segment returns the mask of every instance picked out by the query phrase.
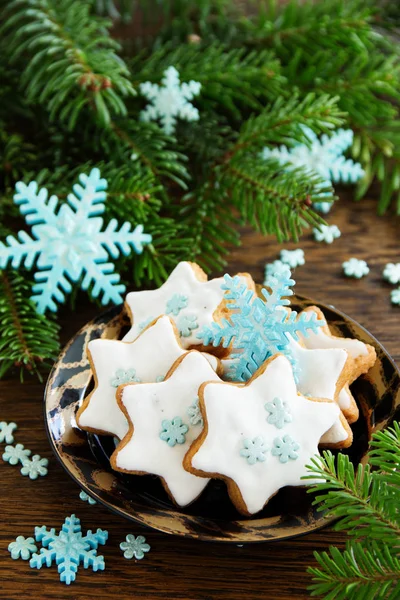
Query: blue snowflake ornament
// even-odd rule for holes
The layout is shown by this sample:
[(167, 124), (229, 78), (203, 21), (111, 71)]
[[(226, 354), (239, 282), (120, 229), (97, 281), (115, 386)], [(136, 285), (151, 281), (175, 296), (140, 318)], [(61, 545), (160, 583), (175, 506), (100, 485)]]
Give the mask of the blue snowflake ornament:
[[(400, 281), (400, 263), (387, 263), (385, 266), (383, 273), (383, 278), (390, 283), (395, 285), (399, 283)], [(1, 428), (1, 422), (0, 424), (0, 430)]]
[(286, 435), (282, 438), (274, 438), (274, 446), (271, 451), (271, 455), (278, 457), (281, 463), (286, 463), (290, 460), (296, 460), (298, 457), (297, 451), (300, 447), (298, 443), (293, 440), (290, 435)]
[(16, 444), (14, 447), (9, 445), (5, 447), (5, 450), (2, 456), (3, 460), (8, 463), (12, 465), (16, 465), (19, 463), (23, 464), (24, 460), (28, 459), (32, 452), (28, 449), (25, 449), (22, 444)]
[(150, 82), (140, 83), (140, 92), (144, 96), (151, 102), (140, 114), (140, 119), (147, 122), (160, 119), (162, 129), (168, 135), (174, 134), (176, 126), (176, 122), (178, 118), (188, 121), (195, 121), (199, 120), (199, 111), (189, 101), (199, 94), (201, 89), (201, 83), (194, 81), (190, 81), (187, 83), (180, 83), (179, 73), (175, 67), (171, 66), (163, 72), (162, 85), (158, 85)]
[(289, 250), (283, 249), (280, 253), (280, 260), (290, 268), (295, 268), (305, 264), (304, 251), (301, 249)]
[(116, 388), (121, 385), (134, 382), (139, 383), (141, 382), (141, 379), (136, 376), (136, 370), (133, 368), (125, 370), (123, 369), (119, 369), (115, 372), (115, 376), (110, 381), (111, 386)]
[(243, 447), (240, 451), (240, 456), (247, 459), (247, 463), (250, 465), (254, 465), (258, 462), (263, 462), (267, 459), (265, 455), (268, 450), (268, 447), (262, 437), (258, 436), (252, 440), (248, 439), (243, 440)]
[(290, 423), (292, 421), (292, 417), (288, 408), (287, 407), (285, 402), (282, 402), (280, 398), (275, 398), (272, 402), (264, 404), (266, 411), (270, 413), (267, 419), (267, 423), (275, 425), (278, 429), (282, 429), (286, 423)]
[(320, 201), (322, 202), (314, 202), (313, 204), (313, 208), (317, 211), (323, 214), (328, 214), (330, 211), (333, 205), (334, 204), (330, 202), (326, 202)]
[(166, 314), (172, 314), (175, 316), (177, 316), (181, 310), (187, 307), (188, 303), (188, 297), (180, 294), (174, 294), (168, 301), (166, 307)]
[(290, 270), (270, 278), (270, 292), (266, 288), (262, 290), (263, 299), (259, 297), (242, 282), (237, 275), (233, 278), (226, 274), (222, 288), (227, 291), (225, 297), (228, 307), (233, 310), (228, 319), (224, 318), (218, 323), (213, 322), (210, 326), (203, 327), (197, 337), (203, 340), (204, 345), (208, 345), (228, 347), (232, 344), (233, 350), (229, 358), (235, 359), (229, 370), (228, 377), (231, 381), (247, 381), (256, 370), (270, 357), (278, 353), (283, 353), (292, 362), (295, 377), (297, 367), (288, 347), (291, 339), (299, 340), (299, 333), (307, 338), (309, 331), (316, 333), (319, 327), (323, 325), (324, 321), (318, 321), (316, 313), (302, 313), (298, 315), (296, 311), (287, 312), (283, 308), (291, 303), (287, 297), (293, 294), (291, 288), (295, 282), (290, 276)]
[(13, 432), (17, 429), (17, 425), (13, 422), (7, 423), (3, 421), (1, 422), (0, 423), (0, 443), (12, 444), (14, 441)]
[(20, 230), (16, 238), (10, 235), (6, 239), (8, 246), (0, 241), (0, 268), (4, 268), (9, 264), (15, 269), (21, 266), (31, 270), (36, 262), (37, 270), (34, 276), (37, 283), (33, 286), (32, 300), (36, 303), (38, 312), (43, 314), (46, 310), (57, 311), (57, 303), (65, 302), (65, 295), (72, 291), (72, 284), (79, 281), (83, 290), (88, 290), (92, 286), (91, 294), (95, 297), (102, 295), (102, 304), (123, 302), (121, 293), (125, 291), (125, 286), (119, 283), (120, 277), (114, 270), (114, 265), (108, 261), (109, 257), (116, 258), (122, 254), (126, 256), (133, 250), (139, 255), (143, 250), (143, 246), (150, 243), (152, 239), (151, 235), (143, 233), (143, 225), (139, 225), (131, 232), (131, 223), (125, 222), (118, 230), (118, 222), (113, 218), (102, 232), (103, 220), (100, 216), (105, 210), (105, 205), (107, 182), (100, 177), (100, 171), (96, 167), (87, 175), (81, 173), (78, 184), (73, 185), (73, 192), (68, 195), (67, 203), (63, 204), (57, 212), (58, 200), (54, 194), (49, 198), (46, 188), (38, 189), (38, 185), (34, 180), (28, 185), (22, 182), (17, 183), (14, 201), (18, 206), (28, 225), (32, 225), (32, 235)]
[(188, 431), (187, 425), (183, 424), (181, 417), (176, 417), (171, 420), (162, 420), (162, 430), (159, 437), (163, 441), (167, 442), (168, 446), (173, 447), (177, 444), (184, 444), (186, 440), (186, 435), (185, 435)]
[[(356, 183), (364, 174), (364, 170), (360, 164), (344, 157), (343, 153), (351, 147), (354, 135), (352, 130), (337, 129), (331, 136), (324, 134), (319, 139), (313, 130), (305, 126), (301, 126), (309, 143), (298, 144), (290, 149), (283, 145), (278, 148), (264, 148), (262, 155), (264, 159), (272, 158), (279, 161), (283, 165), (289, 165), (293, 168), (304, 167), (309, 173), (317, 173), (329, 186), (333, 183)], [(321, 198), (325, 194), (321, 193)]]
[(281, 260), (276, 260), (271, 263), (267, 263), (265, 266), (265, 272), (264, 285), (270, 286), (271, 278), (274, 277), (279, 277), (284, 274), (288, 274), (290, 278), (290, 269), (289, 265), (285, 263)]
[(366, 261), (359, 259), (353, 257), (346, 261), (342, 265), (344, 274), (348, 277), (359, 279), (369, 274), (369, 268)]
[(124, 558), (128, 559), (132, 559), (134, 557), (138, 560), (144, 559), (145, 553), (150, 552), (151, 546), (146, 542), (146, 538), (143, 536), (137, 536), (135, 539), (135, 536), (129, 533), (126, 537), (126, 541), (120, 543), (120, 548), (124, 553)]
[(66, 518), (58, 535), (53, 528), (49, 530), (44, 526), (35, 528), (35, 538), (37, 542), (41, 542), (43, 546), (38, 554), (34, 554), (30, 561), (30, 567), (39, 569), (45, 565), (49, 568), (54, 562), (57, 563), (60, 580), (68, 585), (74, 581), (80, 564), (86, 569), (91, 566), (94, 572), (105, 569), (104, 556), (97, 556), (97, 549), (100, 544), (105, 544), (108, 538), (108, 531), (98, 529), (94, 534), (90, 529), (84, 537), (82, 534), (80, 521), (74, 514)]
[(18, 536), (15, 541), (10, 543), (8, 547), (8, 551), (9, 551), (13, 560), (21, 559), (24, 560), (30, 560), (31, 554), (37, 551), (37, 547), (35, 541), (33, 537), (26, 538), (23, 536)]
[(197, 317), (195, 315), (185, 314), (187, 315), (182, 315), (177, 319), (176, 323), (179, 333), (180, 337), (190, 337), (192, 330), (197, 329), (199, 326), (197, 321)]
[(34, 455), (31, 459), (29, 458), (24, 459), (22, 462), (21, 474), (24, 476), (28, 476), (31, 480), (36, 480), (40, 476), (46, 476), (48, 472), (47, 465), (48, 467), (48, 459), (39, 457), (41, 455)]
[(339, 228), (335, 225), (325, 225), (321, 224), (313, 230), (314, 239), (319, 242), (324, 242), (330, 245), (336, 239), (338, 239), (341, 235)]
[(193, 426), (199, 425), (203, 428), (203, 420), (201, 412), (199, 405), (199, 400), (197, 397), (187, 410), (187, 414), (188, 414), (190, 420), (190, 424)]

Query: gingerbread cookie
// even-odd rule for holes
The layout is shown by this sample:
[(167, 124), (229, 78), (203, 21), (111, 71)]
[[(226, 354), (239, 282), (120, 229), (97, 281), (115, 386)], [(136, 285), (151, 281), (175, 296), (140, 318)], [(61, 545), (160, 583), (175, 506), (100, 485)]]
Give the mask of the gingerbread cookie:
[[(376, 360), (376, 353), (373, 347), (357, 339), (334, 336), (331, 332), (329, 327), (326, 323), (315, 332), (310, 332), (310, 336), (302, 338), (302, 342), (306, 348), (316, 349), (335, 348), (344, 348), (351, 355), (354, 360), (354, 369), (352, 379), (347, 383), (350, 384), (361, 375), (367, 372), (374, 364)], [(340, 392), (338, 401), (340, 406), (349, 422), (352, 423), (358, 419), (359, 414), (357, 405), (347, 384)], [(318, 320), (325, 321), (325, 318), (321, 310), (315, 306), (309, 306), (304, 312), (314, 312), (317, 316)]]
[[(187, 352), (181, 346), (176, 328), (168, 316), (162, 316), (144, 330), (134, 342), (126, 342), (99, 338), (89, 342), (87, 349), (95, 380), (95, 388), (84, 401), (77, 414), (77, 422), (80, 428), (97, 433), (113, 435), (121, 439), (125, 436), (128, 430), (128, 423), (125, 416), (118, 406), (116, 399), (117, 386), (132, 382), (154, 382), (163, 379), (175, 361)], [(218, 359), (210, 355), (206, 356), (215, 370), (218, 366)]]
[(182, 461), (188, 449), (201, 433), (204, 424), (198, 406), (198, 389), (204, 381), (221, 381), (203, 354), (193, 350), (184, 355), (176, 361), (163, 382), (158, 383), (128, 384), (119, 388), (117, 396), (119, 406), (124, 412), (130, 423), (129, 432), (111, 457), (112, 467), (116, 470), (140, 475), (153, 474), (160, 477), (167, 492), (177, 505), (184, 506), (194, 501), (208, 483), (208, 479), (196, 476), (186, 471), (183, 467)]
[(261, 510), (271, 497), (283, 487), (304, 485), (303, 476), (307, 474), (306, 466), (318, 451), (319, 439), (340, 417), (340, 409), (335, 402), (313, 398), (307, 398), (298, 394), (291, 364), (284, 355), (276, 355), (265, 362), (245, 385), (220, 382), (204, 383), (199, 390), (200, 407), (204, 422), (204, 430), (190, 448), (184, 459), (184, 466), (189, 472), (202, 477), (215, 477), (226, 481), (229, 494), (236, 507), (242, 514), (251, 515)]
[[(150, 321), (162, 314), (166, 314), (172, 318), (176, 325), (184, 348), (196, 346), (199, 350), (202, 343), (197, 335), (203, 327), (211, 324), (213, 320), (217, 321), (230, 312), (224, 297), (225, 293), (221, 286), (224, 282), (223, 278), (216, 278), (208, 281), (205, 273), (197, 264), (188, 262), (181, 262), (176, 267), (162, 286), (158, 289), (133, 292), (128, 293), (126, 297), (126, 307), (132, 321), (132, 326), (124, 338), (124, 341), (132, 341), (138, 336), (142, 328)], [(249, 274), (243, 274), (241, 277), (248, 287), (254, 288), (254, 283)], [(230, 350), (224, 349), (224, 355), (228, 354)]]

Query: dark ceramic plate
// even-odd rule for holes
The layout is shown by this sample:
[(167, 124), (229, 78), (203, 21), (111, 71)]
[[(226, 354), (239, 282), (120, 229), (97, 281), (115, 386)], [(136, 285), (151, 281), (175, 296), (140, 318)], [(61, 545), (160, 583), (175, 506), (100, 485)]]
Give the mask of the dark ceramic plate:
[[(183, 510), (177, 509), (170, 501), (158, 479), (151, 476), (128, 476), (111, 470), (109, 458), (115, 447), (112, 438), (85, 433), (77, 427), (75, 417), (78, 407), (93, 385), (91, 373), (85, 350), (89, 340), (99, 337), (118, 338), (127, 324), (121, 306), (108, 311), (89, 323), (73, 337), (62, 352), (51, 373), (46, 388), (44, 402), (45, 420), (51, 445), (59, 461), (80, 487), (111, 510), (129, 519), (170, 534), (211, 541), (242, 543), (279, 540), (304, 534), (320, 528), (332, 522), (311, 506), (312, 496), (303, 488), (284, 488), (270, 501), (265, 509), (252, 518), (244, 518), (237, 513), (230, 502), (223, 482), (212, 481), (196, 502)], [(360, 408), (360, 418), (353, 426), (354, 442), (348, 452), (354, 464), (365, 461), (368, 443), (372, 433), (387, 426), (400, 417), (400, 373), (383, 347), (359, 324), (335, 309), (295, 295), (292, 303), (293, 309), (300, 310), (315, 303), (321, 308), (334, 332), (345, 337), (355, 337), (375, 347), (378, 359), (370, 372), (356, 381), (351, 388)]]

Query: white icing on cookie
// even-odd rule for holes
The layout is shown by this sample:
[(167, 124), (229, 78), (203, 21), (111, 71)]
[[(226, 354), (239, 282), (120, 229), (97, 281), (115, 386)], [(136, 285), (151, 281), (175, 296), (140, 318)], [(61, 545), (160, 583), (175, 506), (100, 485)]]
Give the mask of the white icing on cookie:
[[(289, 485), (297, 486), (306, 484), (300, 478), (306, 474), (306, 466), (314, 455), (318, 453), (318, 444), (321, 437), (337, 420), (339, 415), (339, 407), (333, 402), (317, 402), (298, 395), (291, 365), (287, 358), (278, 354), (266, 366), (264, 372), (244, 386), (234, 386), (230, 384), (207, 384), (204, 388), (204, 405), (207, 422), (207, 434), (202, 444), (192, 457), (191, 462), (192, 467), (205, 473), (218, 473), (224, 478), (231, 479), (238, 487), (248, 513), (253, 514), (261, 510), (270, 497), (283, 487)], [(261, 438), (267, 449), (263, 455), (265, 460), (258, 460), (252, 465), (244, 455), (247, 451), (246, 442)], [(274, 440), (281, 440), (286, 436), (290, 436), (294, 443), (292, 455), (298, 458), (287, 457), (286, 463), (280, 460), (286, 456), (273, 454), (273, 450), (279, 453)], [(268, 419), (272, 414), (264, 405), (276, 403), (276, 398), (280, 399), (291, 419), (287, 420)]]
[[(128, 430), (128, 423), (125, 416), (120, 409), (116, 400), (116, 393), (118, 385), (132, 381), (153, 382), (164, 377), (175, 361), (185, 353), (177, 338), (176, 332), (169, 317), (165, 316), (158, 319), (156, 323), (148, 328), (132, 343), (106, 339), (96, 339), (89, 342), (88, 347), (95, 373), (97, 384), (85, 408), (81, 410), (78, 416), (78, 425), (83, 428), (87, 428), (114, 435), (122, 439)], [(218, 360), (210, 355), (205, 355), (209, 360), (213, 368), (217, 368)]]
[(345, 387), (339, 392), (338, 401), (339, 407), (343, 410), (348, 410), (350, 407), (352, 403), (352, 398), (349, 392), (349, 390)]
[[(136, 471), (158, 475), (164, 480), (170, 493), (178, 505), (184, 506), (195, 500), (207, 484), (208, 479), (195, 476), (184, 470), (182, 463), (184, 457), (191, 444), (202, 431), (202, 424), (191, 425), (188, 411), (197, 397), (199, 386), (206, 381), (221, 381), (202, 354), (196, 351), (190, 351), (182, 360), (170, 377), (161, 383), (130, 385), (123, 388), (122, 399), (133, 425), (133, 434), (125, 446), (125, 439), (119, 450), (114, 453), (113, 464), (117, 469), (131, 472)], [(187, 427), (184, 443), (176, 443), (172, 446), (159, 436), (163, 430), (163, 422), (172, 422), (176, 417), (180, 418), (183, 425)]]
[(210, 325), (213, 320), (213, 314), (223, 300), (225, 291), (221, 289), (224, 279), (218, 278), (207, 281), (200, 281), (196, 276), (196, 272), (188, 262), (180, 262), (163, 285), (155, 290), (149, 290), (127, 293), (126, 301), (133, 319), (132, 327), (124, 337), (124, 341), (132, 341), (137, 337), (143, 324), (149, 319), (153, 319), (162, 314), (168, 314), (174, 321), (181, 335), (181, 342), (184, 348), (203, 343), (196, 337), (204, 325)]
[[(330, 349), (308, 349), (304, 348), (291, 337), (288, 347), (288, 350), (292, 355), (297, 367), (296, 371), (297, 377), (297, 388), (300, 393), (306, 396), (335, 400), (337, 384), (339, 378), (347, 361), (348, 355), (346, 351), (340, 348)], [(324, 443), (336, 444), (345, 440), (348, 438), (348, 433), (343, 426), (339, 416), (335, 427), (326, 434), (324, 439)], [(221, 361), (223, 368), (223, 374), (229, 376), (229, 367), (238, 359), (226, 359)]]

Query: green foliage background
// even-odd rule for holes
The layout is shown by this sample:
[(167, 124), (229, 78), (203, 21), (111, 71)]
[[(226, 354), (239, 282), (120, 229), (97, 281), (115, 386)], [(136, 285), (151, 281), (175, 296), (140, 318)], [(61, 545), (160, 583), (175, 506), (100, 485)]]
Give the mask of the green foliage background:
[[(120, 0), (0, 0), (0, 238), (25, 226), (12, 200), (15, 181), (36, 179), (63, 200), (79, 173), (97, 165), (110, 184), (105, 218), (143, 224), (154, 240), (140, 256), (119, 261), (118, 268), (129, 287), (151, 282), (158, 286), (180, 259), (197, 261), (206, 271), (222, 269), (230, 245), (239, 243), (238, 224), (247, 223), (264, 234), (275, 234), (280, 240), (297, 239), (304, 228), (323, 222), (310, 206), (320, 191), (321, 180), (301, 171), (287, 172), (273, 160), (263, 162), (259, 153), (265, 145), (306, 142), (300, 125), (308, 125), (320, 134), (342, 125), (356, 131), (351, 156), (361, 162), (367, 173), (356, 189), (356, 199), (361, 199), (376, 179), (382, 184), (378, 210), (382, 214), (390, 205), (400, 214), (399, 48), (391, 30), (398, 19), (392, 10), (388, 16), (371, 0), (327, 0), (279, 3), (272, 0), (242, 3), (225, 0)], [(51, 360), (57, 350), (56, 324), (49, 317), (42, 321), (26, 299), (31, 282), (30, 273), (0, 272), (0, 314), (8, 315), (0, 324), (2, 342), (0, 346), (1, 375), (14, 364), (37, 370), (37, 364)], [(148, 102), (138, 93), (140, 82), (160, 82), (164, 70), (171, 65), (177, 67), (182, 81), (194, 79), (202, 84), (201, 94), (194, 100), (201, 117), (199, 122), (179, 122), (175, 136), (166, 136), (157, 124), (140, 122), (139, 113)], [(33, 332), (46, 332), (47, 344), (35, 344)], [(325, 189), (329, 199), (334, 200), (332, 189)]]

